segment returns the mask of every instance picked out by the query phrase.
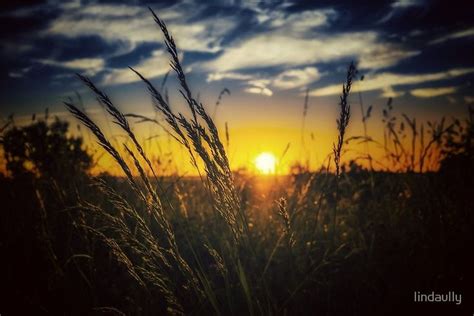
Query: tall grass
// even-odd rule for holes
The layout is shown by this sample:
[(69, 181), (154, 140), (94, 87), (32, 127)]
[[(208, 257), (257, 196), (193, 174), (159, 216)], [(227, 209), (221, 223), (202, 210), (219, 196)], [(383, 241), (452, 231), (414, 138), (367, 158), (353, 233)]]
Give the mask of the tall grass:
[(342, 88), (342, 94), (340, 98), (340, 113), (339, 118), (337, 121), (338, 138), (336, 143), (333, 144), (333, 152), (335, 168), (335, 199), (333, 219), (333, 229), (334, 239), (337, 238), (337, 213), (339, 197), (339, 179), (341, 172), (341, 159), (343, 146), (345, 139), (346, 129), (349, 123), (350, 117), (350, 105), (348, 99), (349, 95), (352, 85), (354, 79), (357, 73), (354, 63), (351, 63), (348, 69), (346, 78), (346, 82)]
[[(130, 127), (128, 120), (104, 93), (95, 86), (91, 80), (78, 74), (81, 81), (95, 93), (100, 103), (104, 105), (115, 124), (125, 131), (140, 156), (135, 155), (133, 150), (124, 144), (125, 152), (132, 158), (133, 164), (139, 175), (137, 180), (132, 174), (131, 168), (115, 147), (109, 141), (97, 125), (82, 111), (70, 102), (64, 102), (70, 112), (84, 124), (97, 138), (100, 145), (111, 155), (121, 168), (132, 188), (145, 206), (146, 212), (142, 214), (129, 205), (103, 183), (99, 186), (113, 203), (114, 207), (122, 211), (117, 214), (111, 214), (88, 205), (87, 208), (103, 216), (106, 226), (119, 234), (112, 239), (96, 228), (86, 227), (105, 240), (120, 262), (126, 265), (131, 276), (145, 287), (144, 279), (159, 288), (174, 312), (182, 312), (183, 308), (176, 297), (178, 291), (177, 284), (171, 284), (163, 267), (177, 266), (186, 282), (182, 288), (191, 287), (199, 301), (204, 294), (216, 311), (219, 311), (212, 288), (203, 269), (192, 270), (187, 261), (181, 256), (167, 212), (173, 212), (172, 206), (168, 204), (166, 210), (160, 197), (155, 190), (140, 160), (142, 160), (156, 178), (156, 174), (151, 163)], [(238, 244), (245, 243), (249, 247), (248, 219), (240, 203), (226, 153), (213, 120), (208, 115), (203, 105), (194, 99), (179, 59), (177, 47), (164, 22), (151, 11), (155, 20), (164, 35), (166, 47), (170, 56), (171, 65), (181, 85), (180, 91), (191, 113), (191, 119), (181, 113), (175, 114), (171, 108), (169, 102), (153, 84), (137, 71), (131, 68), (144, 83), (151, 95), (156, 109), (165, 119), (170, 135), (186, 148), (193, 165), (199, 170), (198, 158), (204, 165), (206, 179), (204, 183), (212, 200), (211, 207), (227, 225), (229, 250), (237, 270), (241, 284), (249, 305), (249, 311), (253, 310), (251, 299), (245, 273), (239, 259)], [(134, 221), (140, 233), (138, 236), (132, 234), (123, 214), (128, 214)], [(154, 224), (158, 227), (160, 232), (166, 236), (164, 246), (157, 241), (161, 239), (152, 234)], [(141, 264), (132, 262), (126, 252), (131, 249), (143, 259)], [(218, 252), (210, 246), (205, 244), (214, 258), (220, 258)], [(150, 120), (138, 115), (128, 114), (127, 116)], [(142, 238), (147, 241), (146, 245), (140, 242)], [(222, 260), (218, 259), (219, 265), (223, 266)], [(195, 259), (199, 264), (199, 257)], [(175, 264), (170, 264), (171, 259)]]
[[(367, 133), (371, 107), (366, 110), (360, 100), (365, 135), (347, 137), (351, 114), (349, 98), (357, 73), (354, 63), (349, 65), (339, 102), (340, 111), (336, 123), (338, 134), (324, 167), (316, 173), (306, 169), (269, 186), (264, 193), (259, 192), (262, 179), (242, 176), (231, 170), (227, 153), (230, 137), (226, 122), (224, 142), (213, 119), (226, 89), (220, 93), (212, 117), (193, 93), (180, 60), (177, 46), (165, 23), (150, 9), (159, 30), (163, 33), (172, 71), (167, 74), (158, 89), (143, 73), (131, 68), (150, 94), (155, 112), (154, 117), (121, 112), (108, 96), (87, 77), (77, 76), (97, 98), (111, 121), (123, 131), (127, 137), (114, 140), (91, 119), (81, 105), (69, 100), (64, 105), (94, 136), (101, 147), (115, 162), (124, 174), (125, 183), (105, 177), (90, 177), (90, 187), (60, 193), (62, 197), (73, 196), (72, 202), (60, 204), (70, 227), (66, 256), (56, 255), (52, 235), (63, 236), (61, 230), (54, 232), (46, 211), (57, 191), (34, 191), (41, 211), (41, 239), (47, 241), (48, 254), (56, 275), (73, 276), (74, 284), (85, 284), (86, 293), (93, 293), (88, 312), (147, 315), (164, 314), (268, 315), (319, 314), (330, 315), (380, 313), (404, 300), (398, 291), (430, 283), (442, 273), (465, 276), (465, 266), (461, 263), (445, 269), (447, 257), (455, 251), (448, 247), (450, 239), (463, 249), (472, 218), (462, 199), (471, 192), (439, 194), (450, 187), (431, 174), (415, 177), (414, 173), (435, 169), (440, 155), (457, 154), (472, 150), (473, 110), (469, 120), (423, 124), (403, 114), (397, 119), (391, 98), (385, 106), (383, 114), (385, 136), (383, 141), (372, 138)], [(164, 179), (129, 122), (133, 119), (154, 124), (180, 145), (199, 174), (199, 180), (183, 178)], [(352, 164), (348, 173), (343, 162), (347, 144), (353, 140), (379, 147), (385, 152), (385, 159), (381, 162), (367, 153), (372, 164), (368, 170)], [(186, 104), (186, 113), (176, 112), (169, 99), (165, 84), (171, 74), (175, 75), (180, 85), (179, 92)], [(307, 91), (303, 110), (302, 146), (308, 105)], [(289, 143), (280, 155), (281, 162), (289, 148)], [(426, 268), (426, 258), (432, 259), (434, 263)], [(384, 172), (374, 172), (377, 164)], [(468, 134), (462, 129), (470, 126)]]
[[(175, 113), (169, 103), (169, 99), (162, 94), (163, 88), (157, 89), (145, 76), (134, 69), (130, 68), (143, 82), (151, 96), (156, 111), (163, 116), (167, 133), (185, 148), (193, 165), (201, 173), (199, 165), (205, 166), (201, 178), (211, 200), (210, 205), (218, 221), (223, 221), (221, 240), (214, 246), (205, 241), (200, 247), (204, 246), (213, 259), (224, 281), (228, 305), (223, 307), (213, 282), (214, 278), (204, 265), (200, 254), (191, 241), (192, 237), (185, 233), (185, 247), (190, 249), (192, 256), (185, 258), (181, 255), (171, 218), (177, 214), (173, 205), (166, 203), (154, 187), (146, 169), (157, 178), (150, 160), (130, 127), (127, 117), (137, 118), (159, 124), (157, 118), (152, 119), (131, 113), (124, 115), (100, 89), (88, 78), (78, 75), (80, 80), (95, 94), (112, 119), (126, 134), (133, 144), (133, 149), (123, 144), (125, 153), (131, 158), (132, 166), (110, 142), (101, 130), (87, 115), (71, 102), (64, 102), (69, 111), (85, 125), (97, 138), (99, 143), (114, 159), (122, 169), (130, 185), (144, 207), (142, 211), (129, 204), (103, 182), (98, 182), (97, 186), (107, 197), (116, 211), (111, 212), (85, 202), (80, 207), (95, 216), (104, 225), (98, 228), (87, 225), (83, 227), (105, 242), (120, 264), (124, 265), (131, 277), (143, 287), (154, 286), (163, 295), (170, 311), (181, 313), (188, 309), (180, 292), (184, 289), (196, 296), (197, 301), (206, 300), (216, 313), (234, 309), (232, 300), (237, 297), (232, 279), (237, 282), (249, 314), (276, 309), (265, 274), (278, 251), (281, 239), (277, 240), (262, 270), (261, 281), (257, 284), (249, 284), (253, 272), (259, 270), (253, 267), (250, 275), (249, 264), (255, 265), (258, 257), (249, 215), (241, 202), (240, 194), (237, 190), (225, 149), (214, 121), (207, 113), (203, 104), (195, 99), (188, 83), (178, 56), (178, 49), (164, 22), (150, 10), (163, 35), (170, 58), (170, 64), (181, 86), (180, 92), (188, 107), (190, 118), (182, 113)], [(339, 135), (334, 147), (334, 160), (336, 167), (336, 201), (338, 197), (341, 158), (346, 128), (349, 122), (350, 110), (348, 97), (356, 70), (352, 63), (349, 68), (341, 99), (341, 113), (337, 123)], [(282, 220), (287, 252), (291, 254), (295, 245), (295, 233), (292, 222), (299, 211), (291, 212), (285, 198), (280, 198), (277, 214)], [(337, 200), (333, 216), (333, 234), (336, 234)], [(294, 293), (301, 287), (296, 280), (296, 275), (293, 270)], [(219, 96), (216, 110), (222, 97), (229, 90), (223, 90)], [(180, 283), (173, 276), (176, 272), (182, 277)], [(308, 100), (306, 95), (304, 112), (306, 116)], [(139, 178), (133, 176), (132, 167), (138, 172)], [(308, 194), (308, 184), (302, 198)], [(263, 300), (258, 293), (264, 294)], [(229, 138), (226, 131), (227, 144)]]

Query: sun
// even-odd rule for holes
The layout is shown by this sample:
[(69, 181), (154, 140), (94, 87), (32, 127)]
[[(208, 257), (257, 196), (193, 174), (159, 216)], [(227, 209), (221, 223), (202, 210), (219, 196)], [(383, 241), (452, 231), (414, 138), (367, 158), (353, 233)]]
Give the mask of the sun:
[(276, 165), (276, 159), (274, 155), (268, 152), (264, 152), (260, 154), (255, 158), (255, 164), (256, 168), (260, 173), (265, 174), (273, 174), (275, 173)]

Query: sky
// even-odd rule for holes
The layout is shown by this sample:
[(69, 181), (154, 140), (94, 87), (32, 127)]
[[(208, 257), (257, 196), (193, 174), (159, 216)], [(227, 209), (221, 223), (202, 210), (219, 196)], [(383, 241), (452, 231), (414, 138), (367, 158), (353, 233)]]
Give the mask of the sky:
[[(353, 92), (360, 92), (366, 107), (373, 105), (373, 116), (368, 129), (376, 135), (381, 133), (380, 115), (387, 98), (392, 97), (397, 111), (424, 120), (438, 120), (443, 116), (464, 116), (467, 105), (474, 102), (474, 34), (473, 5), (468, 2), (414, 0), (376, 1), (133, 1), (111, 1), (23, 1), (19, 4), (2, 4), (0, 11), (1, 34), (0, 59), (0, 115), (4, 118), (13, 113), (19, 122), (49, 108), (50, 113), (71, 120), (63, 105), (64, 100), (79, 93), (89, 113), (104, 124), (105, 118), (94, 98), (73, 74), (80, 73), (89, 77), (106, 92), (123, 112), (153, 115), (151, 102), (144, 86), (127, 67), (132, 66), (159, 86), (170, 67), (162, 36), (149, 11), (149, 6), (166, 22), (175, 40), (192, 89), (210, 112), (214, 112), (217, 95), (226, 87), (232, 93), (224, 95), (216, 113), (217, 126), (222, 130), (226, 121), (230, 131), (229, 154), (233, 167), (246, 166), (261, 152), (271, 152), (278, 157), (291, 144), (286, 164), (303, 156), (316, 166), (323, 162), (334, 141), (339, 96), (348, 64), (353, 60), (364, 79), (354, 83)], [(349, 131), (353, 136), (361, 133), (360, 96), (356, 93), (351, 97), (353, 115)], [(167, 84), (173, 107), (178, 111), (184, 110), (174, 75), (170, 74)], [(301, 121), (306, 90), (309, 94), (308, 111), (303, 130)], [(136, 129), (151, 138), (154, 132), (143, 124)]]

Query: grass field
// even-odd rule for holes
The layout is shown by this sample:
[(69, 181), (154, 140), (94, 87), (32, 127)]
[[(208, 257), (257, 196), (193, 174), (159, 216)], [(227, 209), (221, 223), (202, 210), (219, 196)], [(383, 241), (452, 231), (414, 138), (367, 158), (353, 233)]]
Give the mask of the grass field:
[[(75, 315), (97, 314), (136, 315), (194, 314), (241, 315), (362, 315), (417, 314), (470, 315), (474, 310), (473, 245), (474, 203), (473, 109), (466, 120), (448, 119), (424, 125), (409, 117), (396, 115), (390, 98), (383, 109), (384, 139), (379, 141), (367, 134), (349, 138), (345, 130), (351, 123), (349, 97), (353, 82), (358, 76), (355, 64), (349, 65), (345, 82), (341, 83), (340, 113), (334, 126), (339, 132), (332, 151), (321, 170), (310, 170), (303, 165), (295, 166), (288, 175), (258, 174), (231, 170), (225, 145), (231, 135), (220, 135), (212, 117), (190, 89), (173, 39), (164, 23), (154, 14), (155, 20), (164, 35), (172, 68), (179, 81), (182, 96), (188, 107), (188, 114), (175, 113), (163, 91), (133, 69), (150, 93), (156, 112), (169, 135), (182, 146), (196, 171), (196, 176), (163, 175), (156, 160), (151, 158), (143, 146), (142, 138), (133, 132), (133, 119), (153, 119), (123, 114), (88, 77), (78, 76), (104, 107), (111, 122), (115, 123), (128, 138), (122, 142), (110, 139), (80, 106), (72, 100), (65, 102), (66, 109), (80, 122), (84, 134), (89, 133), (96, 139), (103, 153), (113, 159), (122, 176), (89, 173), (95, 160), (85, 148), (82, 138), (68, 134), (68, 123), (47, 117), (34, 118), (28, 126), (18, 126), (9, 120), (2, 129), (2, 145), (7, 172), (1, 177), (1, 288), (0, 315), (50, 314)], [(462, 304), (415, 303), (413, 297), (415, 292), (462, 293)], [(343, 159), (353, 142), (383, 149), (384, 157), (375, 159), (368, 150), (360, 161)], [(369, 120), (371, 108), (362, 109), (364, 124)]]

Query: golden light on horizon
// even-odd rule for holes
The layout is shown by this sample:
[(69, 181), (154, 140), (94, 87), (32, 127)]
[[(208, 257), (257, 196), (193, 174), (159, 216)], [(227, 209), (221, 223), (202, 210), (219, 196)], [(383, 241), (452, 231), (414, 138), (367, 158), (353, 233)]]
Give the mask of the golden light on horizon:
[(267, 152), (263, 152), (258, 155), (255, 159), (255, 165), (257, 170), (262, 174), (274, 174), (276, 169), (276, 157), (271, 153)]

